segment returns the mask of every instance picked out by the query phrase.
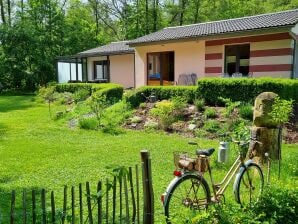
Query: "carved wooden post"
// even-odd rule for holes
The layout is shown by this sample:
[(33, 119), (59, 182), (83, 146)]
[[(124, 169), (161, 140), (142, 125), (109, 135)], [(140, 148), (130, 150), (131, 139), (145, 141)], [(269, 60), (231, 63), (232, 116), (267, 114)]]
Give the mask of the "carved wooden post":
[(251, 144), (249, 152), (250, 157), (255, 156), (260, 157), (260, 163), (264, 163), (265, 159), (265, 153), (269, 153), (270, 159), (275, 160), (280, 160), (281, 156), (280, 150), (281, 146), (281, 132), (280, 128), (276, 122), (272, 118), (269, 114), (272, 110), (272, 106), (274, 102), (274, 100), (278, 95), (272, 92), (264, 92), (257, 96), (255, 100), (254, 111), (253, 125), (252, 132), (252, 136), (250, 136), (263, 144)]

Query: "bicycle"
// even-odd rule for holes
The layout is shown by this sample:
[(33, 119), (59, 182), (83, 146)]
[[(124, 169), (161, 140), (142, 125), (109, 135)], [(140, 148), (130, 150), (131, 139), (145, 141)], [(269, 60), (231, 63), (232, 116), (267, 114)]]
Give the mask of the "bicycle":
[[(214, 183), (210, 162), (210, 157), (216, 149), (212, 148), (205, 150), (196, 150), (196, 158), (190, 157), (188, 153), (174, 153), (174, 160), (176, 167), (174, 174), (175, 178), (171, 181), (161, 199), (163, 203), (167, 224), (180, 223), (182, 219), (188, 219), (190, 214), (205, 210), (213, 203), (220, 203), (222, 198), (224, 199), (224, 193), (232, 179), (235, 176), (233, 191), (235, 199), (242, 207), (250, 205), (258, 200), (259, 197), (262, 192), (264, 184), (264, 179), (261, 167), (251, 159), (246, 160), (246, 156), (249, 143), (261, 143), (255, 140), (251, 139), (251, 141), (242, 142), (238, 141), (234, 141), (238, 146), (239, 155), (223, 179), (220, 183)], [(213, 191), (213, 195), (211, 195), (209, 184), (204, 177), (205, 172), (208, 172)], [(190, 143), (194, 145), (198, 143)]]

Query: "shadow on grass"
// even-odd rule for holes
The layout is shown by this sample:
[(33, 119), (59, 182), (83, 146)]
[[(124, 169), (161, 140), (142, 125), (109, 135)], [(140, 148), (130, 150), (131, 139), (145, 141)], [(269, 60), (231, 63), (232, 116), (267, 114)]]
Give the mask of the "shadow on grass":
[(6, 96), (0, 95), (0, 112), (9, 112), (15, 110), (23, 110), (29, 108), (33, 106), (34, 98), (29, 96)]
[(7, 126), (1, 123), (0, 124), (0, 140), (2, 140), (5, 135), (7, 128)]

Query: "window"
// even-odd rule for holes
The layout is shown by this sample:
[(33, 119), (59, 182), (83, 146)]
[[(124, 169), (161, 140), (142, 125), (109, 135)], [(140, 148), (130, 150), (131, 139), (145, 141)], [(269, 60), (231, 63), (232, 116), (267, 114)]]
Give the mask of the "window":
[(102, 60), (104, 61), (95, 61), (94, 64), (94, 80), (108, 80), (108, 61), (106, 60)]
[(225, 73), (230, 75), (230, 76), (235, 73), (240, 73), (244, 76), (247, 76), (249, 72), (249, 67), (250, 49), (250, 45), (248, 44), (243, 44), (241, 45), (231, 45), (225, 46)]

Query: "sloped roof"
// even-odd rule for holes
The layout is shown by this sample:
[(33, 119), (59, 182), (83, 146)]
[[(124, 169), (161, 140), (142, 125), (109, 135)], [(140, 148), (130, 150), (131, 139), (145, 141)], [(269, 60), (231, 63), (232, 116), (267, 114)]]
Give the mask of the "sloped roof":
[(114, 55), (123, 54), (127, 54), (134, 53), (134, 49), (129, 47), (127, 44), (127, 41), (122, 41), (118, 42), (113, 42), (109, 44), (99, 47), (95, 48), (82, 52), (78, 53), (77, 56), (82, 57), (101, 56)]
[(151, 34), (135, 39), (129, 42), (130, 45), (136, 45), (144, 43), (156, 42), (172, 40), (183, 39), (206, 36), (234, 32), (254, 30), (258, 29), (271, 28), (285, 26), (295, 25), (298, 21), (298, 8), (293, 10), (283, 11), (281, 12), (264, 14), (253, 16), (232, 19), (201, 23), (189, 25), (173, 27), (169, 27)]

